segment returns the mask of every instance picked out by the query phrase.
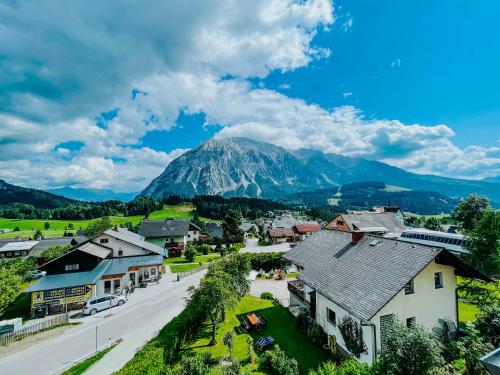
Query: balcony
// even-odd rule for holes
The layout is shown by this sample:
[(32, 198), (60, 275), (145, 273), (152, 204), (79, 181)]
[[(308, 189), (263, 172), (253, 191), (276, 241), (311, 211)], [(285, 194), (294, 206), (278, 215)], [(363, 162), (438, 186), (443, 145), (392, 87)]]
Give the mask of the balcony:
[(288, 290), (303, 301), (306, 301), (305, 296), (305, 294), (303, 286), (303, 282), (299, 280), (290, 280), (292, 281), (288, 281), (287, 286)]

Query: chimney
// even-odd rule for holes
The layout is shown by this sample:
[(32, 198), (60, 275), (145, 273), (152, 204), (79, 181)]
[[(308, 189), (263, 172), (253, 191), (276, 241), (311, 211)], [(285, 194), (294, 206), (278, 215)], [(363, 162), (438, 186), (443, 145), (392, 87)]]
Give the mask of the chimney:
[(118, 232), (119, 231), (118, 226), (119, 225), (115, 225), (114, 227), (114, 231)]
[(356, 243), (362, 239), (363, 239), (364, 235), (364, 232), (358, 231), (353, 231), (352, 233), (351, 231), (352, 237), (352, 243)]

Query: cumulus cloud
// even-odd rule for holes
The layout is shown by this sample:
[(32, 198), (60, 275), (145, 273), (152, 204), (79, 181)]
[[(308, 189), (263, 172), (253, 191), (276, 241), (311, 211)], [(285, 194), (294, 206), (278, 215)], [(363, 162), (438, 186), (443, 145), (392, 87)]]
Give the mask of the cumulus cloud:
[[(297, 1), (293, 0), (209, 0), (197, 3), (196, 11), (184, 1), (164, 2), (111, 1), (92, 3), (82, 1), (20, 1), (0, 4), (0, 56), (0, 166), (3, 179), (28, 186), (48, 187), (68, 185), (136, 191), (142, 189), (172, 160), (187, 150), (179, 149), (168, 153), (151, 149), (142, 143), (142, 137), (154, 130), (168, 131), (174, 127), (180, 111), (190, 114), (205, 113), (207, 125), (216, 124), (222, 128), (217, 137), (246, 136), (293, 149), (304, 147), (381, 160), (418, 172), (471, 177), (500, 174), (498, 148), (470, 147), (462, 150), (451, 143), (453, 131), (445, 125), (404, 124), (396, 120), (365, 118), (360, 109), (350, 106), (327, 109), (298, 98), (292, 98), (254, 83), (256, 77), (260, 83), (271, 72), (285, 72), (307, 66), (313, 61), (330, 56), (330, 50), (314, 44), (315, 36), (328, 29), (334, 21), (333, 4), (328, 0)], [(340, 20), (343, 29), (352, 27), (352, 16)], [(399, 66), (401, 62), (398, 58), (390, 65)], [(79, 147), (69, 147), (72, 142), (78, 142)]]

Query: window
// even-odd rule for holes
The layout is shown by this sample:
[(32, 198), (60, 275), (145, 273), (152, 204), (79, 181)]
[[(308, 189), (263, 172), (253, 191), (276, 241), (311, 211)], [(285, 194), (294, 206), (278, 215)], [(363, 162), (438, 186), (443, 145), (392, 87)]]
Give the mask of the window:
[(340, 220), (338, 220), (337, 223), (339, 225), (344, 225), (344, 221)]
[(14, 254), (14, 256), (19, 256), (20, 254), (20, 252), (19, 251), (15, 251)]
[(65, 266), (65, 271), (69, 271), (78, 270), (79, 268), (79, 264), (68, 264), (66, 265)]
[(330, 309), (328, 307), (327, 310), (327, 318), (330, 324), (336, 326), (336, 313)]
[(106, 301), (106, 298), (104, 297), (102, 297), (98, 299), (97, 298), (96, 303), (102, 303)]
[(405, 295), (413, 294), (415, 293), (414, 288), (414, 279), (411, 280), (406, 284), (404, 289), (405, 293)]
[(416, 324), (416, 319), (415, 317), (411, 317), (407, 319), (406, 320), (406, 324), (407, 328), (414, 328)]
[(156, 269), (155, 268), (151, 268), (150, 271), (150, 272), (152, 276), (156, 276)]
[(120, 288), (121, 284), (121, 280), (119, 279), (114, 279), (113, 282), (113, 289), (115, 292)]
[(434, 276), (435, 289), (442, 288), (443, 288), (443, 281), (442, 272), (436, 272), (435, 271)]
[(101, 244), (109, 243), (109, 239), (107, 238), (101, 238), (100, 241)]
[(118, 250), (118, 256), (122, 256), (123, 254), (123, 250)]

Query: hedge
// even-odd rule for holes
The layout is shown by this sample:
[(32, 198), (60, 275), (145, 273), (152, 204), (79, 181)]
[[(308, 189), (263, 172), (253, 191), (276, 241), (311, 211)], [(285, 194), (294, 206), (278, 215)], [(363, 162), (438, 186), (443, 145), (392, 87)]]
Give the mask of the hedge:
[(253, 270), (258, 270), (262, 269), (267, 272), (268, 272), (274, 269), (284, 269), (289, 262), (282, 257), (283, 254), (278, 252), (273, 252), (271, 253), (247, 253), (245, 254), (249, 259)]
[(164, 326), (156, 337), (151, 340), (142, 348), (135, 355), (122, 369), (115, 373), (118, 375), (134, 375), (138, 374), (145, 375), (159, 375), (165, 373), (167, 363), (172, 363), (175, 358), (186, 342), (194, 337), (200, 330), (205, 320), (205, 314), (200, 309), (188, 304), (184, 310), (176, 317)]

